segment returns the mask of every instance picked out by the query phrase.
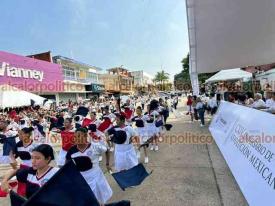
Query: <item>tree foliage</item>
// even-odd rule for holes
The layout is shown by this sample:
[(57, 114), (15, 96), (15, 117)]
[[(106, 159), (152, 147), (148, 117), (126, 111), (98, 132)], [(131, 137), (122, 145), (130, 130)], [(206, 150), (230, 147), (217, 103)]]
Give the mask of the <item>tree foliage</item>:
[[(182, 62), (182, 71), (174, 76), (174, 82), (176, 89), (181, 90), (187, 90), (191, 89), (191, 82), (189, 72), (189, 52), (186, 57), (182, 59), (181, 64)], [(198, 75), (198, 79), (200, 84), (203, 84), (205, 81), (207, 79), (214, 75), (216, 73), (203, 73)]]
[(162, 84), (161, 85), (161, 90), (165, 90), (165, 81), (166, 83), (169, 79), (169, 74), (167, 73), (163, 70), (161, 72), (157, 72), (156, 76), (155, 74), (154, 82)]

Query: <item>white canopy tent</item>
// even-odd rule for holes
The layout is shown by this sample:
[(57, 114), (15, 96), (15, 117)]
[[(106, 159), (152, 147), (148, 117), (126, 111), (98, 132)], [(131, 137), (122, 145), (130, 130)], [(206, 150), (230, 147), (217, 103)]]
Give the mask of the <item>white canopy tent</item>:
[(5, 108), (12, 108), (25, 106), (29, 106), (31, 105), (31, 101), (33, 101), (38, 105), (43, 105), (45, 98), (39, 96), (26, 91), (21, 90), (15, 87), (13, 87), (9, 85), (0, 85), (0, 108), (4, 109)]
[(222, 70), (217, 73), (208, 79), (207, 78), (206, 83), (218, 82), (220, 81), (237, 80), (241, 80), (245, 81), (251, 79), (252, 77), (252, 73), (244, 71), (239, 68), (235, 68), (235, 69)]
[(275, 1), (269, 0), (186, 0), (189, 36), (190, 54), (190, 71), (191, 77), (200, 73), (208, 73), (218, 71), (222, 68), (233, 68), (244, 67), (254, 65), (261, 65), (271, 63), (275, 61), (274, 55), (275, 51)]

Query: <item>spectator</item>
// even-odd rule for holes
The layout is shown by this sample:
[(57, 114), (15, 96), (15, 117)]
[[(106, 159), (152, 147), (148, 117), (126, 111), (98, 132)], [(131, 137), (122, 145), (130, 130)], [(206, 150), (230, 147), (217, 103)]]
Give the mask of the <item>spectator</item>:
[(258, 93), (256, 93), (255, 96), (255, 100), (253, 104), (251, 106), (252, 108), (259, 109), (266, 108), (266, 104), (265, 103), (262, 99), (262, 94)]
[(266, 107), (269, 108), (270, 108), (273, 103), (272, 94), (272, 92), (267, 92), (266, 95)]
[(200, 97), (197, 98), (196, 109), (199, 115), (199, 117), (201, 121), (201, 127), (205, 126), (204, 116), (205, 110), (204, 105)]
[(187, 98), (187, 112), (188, 110), (187, 115), (191, 113), (192, 111), (191, 107), (192, 109), (192, 98), (190, 94)]
[(178, 101), (178, 97), (176, 97), (178, 96), (174, 97), (173, 103), (175, 111), (177, 109)]
[[(194, 116), (195, 120), (198, 120), (198, 115), (196, 107), (197, 101), (197, 97), (198, 96), (194, 95), (192, 101), (192, 107), (194, 111)], [(192, 115), (191, 117), (192, 122), (193, 120)]]
[(215, 98), (214, 99), (215, 95), (213, 92), (210, 96), (210, 98), (207, 103), (208, 109), (210, 111), (211, 115), (214, 115), (215, 114), (217, 110), (217, 105), (218, 107), (217, 102)]

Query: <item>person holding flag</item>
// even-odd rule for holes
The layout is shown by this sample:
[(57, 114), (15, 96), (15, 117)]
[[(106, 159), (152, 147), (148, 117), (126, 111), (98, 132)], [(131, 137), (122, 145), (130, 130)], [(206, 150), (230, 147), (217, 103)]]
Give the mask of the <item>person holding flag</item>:
[(66, 156), (66, 160), (67, 162), (71, 160), (75, 162), (78, 169), (90, 187), (94, 194), (100, 204), (104, 204), (111, 198), (112, 194), (112, 190), (103, 173), (99, 165), (99, 156), (103, 154), (103, 153), (107, 151), (107, 145), (103, 141), (99, 141), (97, 145), (89, 143), (88, 138), (88, 129), (80, 127), (76, 130), (75, 135), (75, 145), (68, 152)]
[(32, 158), (32, 167), (27, 168), (15, 169), (9, 171), (4, 177), (1, 183), (1, 187), (2, 191), (8, 192), (10, 188), (8, 183), (11, 178), (15, 176), (19, 182), (22, 182), (26, 184), (26, 197), (29, 198), (45, 184), (58, 170), (58, 168), (52, 167), (50, 166), (50, 162), (55, 159), (54, 158), (54, 153), (53, 149), (50, 145), (46, 144), (41, 144), (33, 149), (31, 154)]
[[(149, 136), (146, 130), (146, 118), (142, 113), (142, 109), (139, 105), (136, 110), (137, 116), (133, 117), (132, 120), (135, 124), (136, 128), (135, 129), (136, 132), (139, 137), (139, 141), (140, 145), (143, 145), (145, 157), (144, 162), (145, 163), (147, 164), (149, 161), (148, 155), (147, 153), (147, 149), (145, 143), (146, 145), (148, 138), (149, 140)], [(140, 157), (140, 148), (138, 148), (138, 150), (137, 155), (139, 159)]]
[[(107, 132), (109, 140), (115, 144), (114, 153), (114, 157), (115, 171), (119, 172), (120, 171), (129, 169), (137, 165), (138, 163), (138, 158), (135, 150), (133, 145), (133, 141), (138, 142), (139, 142), (137, 135), (134, 129), (130, 126), (126, 126), (125, 123), (125, 117), (123, 113), (117, 113), (116, 116), (116, 120), (117, 126), (115, 126), (108, 130)], [(106, 165), (109, 165), (109, 162), (107, 161)]]

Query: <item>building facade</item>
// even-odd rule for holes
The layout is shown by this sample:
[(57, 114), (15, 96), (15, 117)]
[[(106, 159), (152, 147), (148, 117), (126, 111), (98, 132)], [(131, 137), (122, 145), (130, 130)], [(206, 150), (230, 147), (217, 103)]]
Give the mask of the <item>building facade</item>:
[(62, 70), (64, 79), (64, 92), (58, 94), (57, 102), (67, 102), (70, 100), (75, 101), (97, 97), (105, 91), (104, 85), (102, 83), (99, 79), (99, 74), (102, 69), (97, 67), (86, 64), (66, 57), (60, 56), (53, 56), (53, 62), (62, 66)]
[(146, 92), (151, 92), (153, 89), (153, 76), (141, 70), (140, 71), (136, 71), (130, 72), (132, 77), (133, 77), (134, 83), (134, 88), (136, 92), (141, 92), (139, 91)]
[(104, 83), (105, 89), (109, 94), (115, 94), (113, 95), (124, 94), (132, 94), (134, 90), (133, 89), (133, 78), (128, 70), (121, 67), (115, 67), (117, 68), (112, 68), (106, 71), (109, 73), (99, 75), (99, 79)]

